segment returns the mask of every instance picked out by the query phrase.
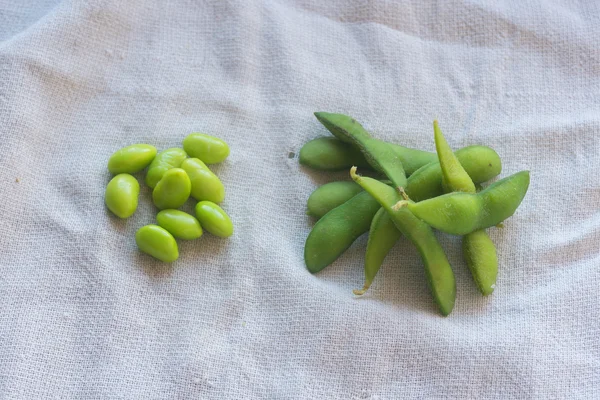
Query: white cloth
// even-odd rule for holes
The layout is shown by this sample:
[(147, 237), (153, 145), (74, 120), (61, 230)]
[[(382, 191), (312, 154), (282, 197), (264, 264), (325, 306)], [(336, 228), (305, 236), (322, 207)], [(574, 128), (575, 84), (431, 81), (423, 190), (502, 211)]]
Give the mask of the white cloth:
[[(596, 2), (374, 1), (329, 2), (318, 0), (149, 1), (145, 0), (41, 1), (0, 0), (0, 398), (10, 399), (164, 399), (221, 398), (310, 399), (486, 398), (504, 399), (600, 399), (600, 324), (598, 306), (600, 279), (600, 94), (600, 10)], [(462, 259), (459, 238), (439, 234), (457, 276), (457, 303), (447, 319), (437, 314), (416, 250), (404, 239), (392, 250), (369, 293), (358, 300), (350, 290), (361, 286), (365, 237), (360, 238), (336, 263), (314, 277), (304, 268), (303, 247), (312, 222), (305, 214), (306, 197), (321, 183), (349, 177), (347, 173), (316, 173), (298, 165), (298, 151), (307, 140), (329, 134), (311, 114), (318, 110), (351, 114), (376, 136), (395, 143), (433, 151), (432, 119), (438, 118), (452, 148), (485, 143), (502, 156), (504, 177), (523, 169), (531, 169), (531, 186), (523, 204), (502, 228), (488, 231), (498, 248), (500, 263), (496, 292), (487, 299), (480, 296)], [(143, 184), (138, 212), (126, 221), (116, 219), (104, 208), (104, 188), (110, 177), (105, 164), (114, 150), (131, 143), (150, 143), (161, 149), (176, 146), (193, 130), (221, 137), (232, 147), (229, 159), (213, 168), (227, 187), (225, 207), (235, 224), (235, 236), (224, 240), (206, 234), (199, 240), (180, 243), (180, 258), (171, 268), (137, 252), (134, 231), (156, 217), (149, 190)]]

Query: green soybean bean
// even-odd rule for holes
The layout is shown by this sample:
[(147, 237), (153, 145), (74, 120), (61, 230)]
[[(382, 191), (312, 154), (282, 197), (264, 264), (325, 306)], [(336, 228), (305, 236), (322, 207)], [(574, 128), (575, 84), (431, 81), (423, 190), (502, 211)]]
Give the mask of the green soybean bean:
[(177, 244), (174, 237), (166, 230), (159, 226), (150, 224), (142, 227), (136, 232), (136, 242), (139, 249), (143, 252), (161, 261), (169, 263), (175, 261), (179, 256)]
[(357, 121), (350, 117), (342, 114), (335, 114), (323, 112), (316, 112), (315, 115), (320, 122), (331, 132), (337, 137), (355, 145), (362, 153), (370, 165), (376, 170), (386, 175), (396, 187), (404, 188), (407, 183), (406, 176), (402, 162), (395, 152), (385, 143), (372, 138), (369, 134)]
[(401, 236), (400, 232), (397, 228), (390, 216), (382, 206), (374, 216), (371, 223), (365, 256), (364, 267), (365, 281), (362, 289), (352, 290), (355, 295), (363, 295), (371, 285), (385, 258), (390, 251)]
[(152, 195), (154, 204), (160, 209), (175, 209), (181, 206), (186, 202), (190, 195), (191, 189), (191, 183), (186, 171), (180, 168), (173, 168), (166, 171), (161, 179), (154, 188)]
[(332, 209), (344, 203), (363, 189), (353, 181), (335, 181), (323, 185), (312, 192), (307, 201), (307, 214), (317, 218), (320, 218)]
[(191, 240), (199, 238), (203, 233), (201, 226), (197, 219), (191, 215), (182, 211), (173, 209), (167, 209), (159, 212), (156, 217), (158, 225), (166, 230), (176, 238), (187, 240)]
[[(492, 241), (484, 230), (479, 230), (463, 236), (463, 253), (471, 273), (480, 291), (484, 295), (488, 295), (492, 293), (495, 287), (498, 267), (496, 249)], [(477, 193), (476, 187), (468, 174), (462, 166), (460, 162), (451, 149), (439, 127), (438, 122), (434, 120), (434, 137), (438, 156), (443, 178), (443, 182), (446, 192), (454, 192)]]
[(321, 137), (312, 140), (304, 144), (299, 153), (299, 160), (300, 164), (319, 170), (326, 171), (334, 171), (345, 170), (353, 165), (366, 168), (370, 168), (370, 166), (360, 151), (350, 144), (341, 141), (333, 137)]
[(156, 185), (162, 178), (165, 172), (170, 169), (179, 167), (183, 161), (187, 156), (186, 152), (182, 149), (178, 148), (169, 148), (159, 153), (149, 165), (145, 180), (146, 183), (150, 188), (154, 189)]
[(330, 211), (317, 221), (306, 240), (304, 251), (305, 262), (308, 270), (312, 273), (318, 272), (333, 262), (360, 236), (368, 230), (372, 219), (380, 207), (377, 201), (366, 192), (361, 192), (343, 204)]
[(216, 175), (198, 158), (190, 158), (183, 161), (180, 167), (187, 172), (191, 182), (191, 196), (197, 200), (201, 201), (206, 200), (215, 203), (219, 203), (223, 201), (225, 196), (225, 189), (222, 183)]
[(407, 203), (408, 208), (419, 218), (438, 230), (451, 234), (464, 235), (479, 230), (491, 227), (500, 223), (514, 214), (526, 194), (530, 182), (529, 171), (522, 171), (494, 183), (482, 191), (476, 194), (461, 193), (457, 192), (447, 194), (417, 203)]
[(131, 175), (122, 173), (115, 176), (107, 185), (105, 193), (105, 202), (110, 211), (120, 218), (127, 218), (133, 215), (137, 208), (139, 191), (140, 189), (138, 181)]
[(234, 229), (231, 220), (224, 210), (215, 203), (208, 201), (202, 201), (196, 204), (195, 210), (196, 216), (202, 227), (215, 236), (224, 237), (228, 237), (232, 235)]
[(108, 170), (113, 174), (127, 173), (130, 174), (136, 173), (142, 170), (150, 164), (155, 157), (158, 150), (153, 146), (145, 144), (135, 144), (117, 150), (110, 158), (108, 162)]
[(429, 226), (414, 216), (409, 210), (404, 207), (397, 209), (393, 207), (401, 197), (393, 188), (372, 178), (357, 176), (355, 166), (351, 170), (351, 178), (360, 185), (384, 208), (400, 232), (408, 238), (416, 247), (423, 261), (428, 282), (436, 302), (442, 315), (449, 315), (455, 304), (456, 288), (454, 275), (446, 256), (433, 231)]
[(188, 155), (193, 158), (197, 158), (208, 164), (220, 163), (226, 159), (230, 153), (230, 149), (226, 142), (218, 138), (202, 133), (192, 133), (183, 140), (183, 148)]
[[(454, 152), (457, 158), (474, 183), (479, 183), (484, 182), (500, 174), (502, 167), (501, 160), (497, 153), (491, 148), (484, 146), (469, 146)], [(442, 172), (440, 167), (439, 160), (422, 167), (410, 176), (409, 184), (405, 191), (411, 199), (416, 202), (439, 196), (445, 193), (442, 181)]]

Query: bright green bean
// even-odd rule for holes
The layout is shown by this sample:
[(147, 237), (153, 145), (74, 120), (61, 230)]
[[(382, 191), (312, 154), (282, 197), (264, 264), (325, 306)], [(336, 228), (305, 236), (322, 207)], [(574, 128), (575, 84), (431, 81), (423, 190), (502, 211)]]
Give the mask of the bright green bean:
[(179, 256), (177, 243), (172, 235), (168, 231), (161, 227), (156, 225), (146, 225), (137, 230), (135, 237), (138, 248), (143, 252), (161, 261), (169, 263), (175, 261)]
[(318, 272), (336, 260), (357, 238), (368, 230), (373, 217), (380, 207), (376, 200), (366, 192), (361, 192), (343, 204), (331, 210), (316, 223), (307, 238), (304, 251), (305, 262), (308, 270), (312, 273)]
[(180, 168), (173, 168), (166, 171), (161, 179), (154, 188), (152, 195), (154, 204), (160, 209), (175, 209), (181, 206), (186, 202), (190, 195), (191, 189), (191, 183), (186, 171)]
[(365, 281), (362, 289), (352, 291), (357, 295), (363, 295), (371, 285), (385, 258), (390, 251), (401, 236), (400, 232), (397, 228), (387, 211), (382, 206), (373, 218), (371, 223), (365, 256), (364, 267)]
[(156, 217), (158, 225), (165, 229), (176, 238), (187, 240), (191, 240), (199, 238), (203, 233), (201, 226), (197, 219), (191, 215), (182, 211), (174, 209), (167, 209), (159, 212)]
[(417, 248), (423, 261), (427, 278), (435, 300), (442, 315), (448, 316), (454, 307), (456, 292), (456, 288), (454, 275), (446, 256), (432, 229), (413, 215), (409, 210), (404, 207), (397, 209), (393, 207), (401, 198), (400, 194), (390, 186), (371, 178), (357, 176), (355, 166), (351, 170), (351, 177), (369, 193), (387, 212), (400, 232), (408, 238)]
[(316, 112), (315, 115), (320, 122), (331, 132), (340, 139), (353, 144), (360, 150), (370, 165), (376, 170), (386, 175), (396, 187), (405, 188), (407, 183), (406, 176), (402, 162), (396, 153), (385, 143), (372, 138), (369, 134), (357, 121), (350, 117), (342, 114), (335, 114), (323, 112)]
[(183, 140), (183, 148), (190, 158), (196, 158), (201, 160), (206, 164), (212, 164), (219, 163), (225, 160), (231, 152), (226, 142), (218, 138), (202, 133), (192, 133)]
[(231, 220), (224, 210), (215, 203), (208, 201), (202, 201), (196, 204), (195, 210), (196, 216), (202, 227), (215, 236), (224, 237), (228, 237), (233, 234), (234, 228)]
[(107, 185), (105, 193), (105, 202), (110, 211), (120, 218), (127, 218), (134, 214), (137, 208), (139, 191), (140, 189), (138, 181), (132, 176), (128, 174), (123, 173), (115, 176)]
[(496, 182), (477, 194), (459, 193), (450, 193), (417, 203), (407, 203), (408, 207), (416, 216), (435, 228), (444, 232), (457, 235), (465, 235), (474, 231), (491, 227), (500, 223), (514, 214), (524, 197), (529, 186), (529, 171), (522, 171)]
[(152, 162), (156, 155), (157, 149), (153, 146), (145, 144), (135, 144), (120, 149), (113, 153), (108, 162), (108, 169), (113, 174), (127, 173), (130, 174), (136, 173), (142, 170)]
[(170, 169), (179, 167), (187, 155), (183, 149), (179, 148), (169, 148), (159, 153), (149, 165), (145, 180), (146, 184), (151, 188), (154, 189), (156, 185), (162, 178), (165, 172)]
[(191, 182), (191, 196), (197, 200), (202, 201), (206, 200), (215, 203), (220, 203), (224, 200), (225, 194), (225, 190), (224, 186), (218, 177), (198, 158), (190, 158), (183, 161), (180, 167), (187, 172)]
[(317, 218), (320, 218), (332, 209), (342, 204), (347, 201), (363, 189), (353, 181), (335, 181), (323, 185), (312, 192), (307, 201), (307, 214)]
[[(484, 295), (488, 295), (492, 293), (495, 287), (498, 267), (496, 250), (492, 241), (484, 230), (479, 230), (463, 236), (463, 253), (472, 275), (480, 291)], [(460, 163), (458, 159), (452, 151), (436, 121), (434, 121), (434, 135), (436, 147), (443, 178), (443, 181), (446, 192), (454, 192), (477, 193), (476, 188), (472, 180)]]

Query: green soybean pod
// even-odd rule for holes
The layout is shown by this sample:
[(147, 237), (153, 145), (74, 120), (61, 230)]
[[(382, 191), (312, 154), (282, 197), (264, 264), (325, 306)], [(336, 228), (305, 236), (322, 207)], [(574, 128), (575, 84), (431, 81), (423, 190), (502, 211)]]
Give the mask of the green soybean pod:
[(187, 172), (191, 182), (191, 196), (197, 200), (202, 201), (206, 200), (215, 203), (220, 203), (224, 200), (225, 194), (225, 190), (224, 186), (218, 177), (198, 158), (190, 158), (183, 161), (180, 167)]
[(218, 138), (202, 133), (190, 133), (183, 141), (183, 148), (190, 157), (199, 159), (208, 164), (220, 163), (226, 159), (230, 153), (230, 149), (226, 142)]
[(186, 171), (180, 168), (174, 168), (166, 171), (161, 179), (154, 188), (152, 195), (154, 204), (160, 209), (175, 209), (181, 206), (186, 202), (190, 195), (191, 189), (191, 183)]
[(381, 206), (372, 196), (363, 191), (341, 205), (333, 209), (316, 222), (306, 240), (304, 251), (305, 262), (308, 270), (312, 273), (318, 272), (333, 262), (360, 236), (369, 230), (372, 219)]
[[(501, 160), (497, 153), (491, 148), (484, 146), (469, 146), (459, 150), (454, 153), (462, 166), (475, 184), (484, 182), (500, 174), (502, 167)], [(422, 167), (411, 175), (408, 186), (405, 190), (410, 199), (417, 202), (439, 196), (445, 193), (442, 181), (442, 172), (438, 160)]]
[(454, 306), (456, 294), (456, 287), (454, 275), (447, 258), (432, 229), (425, 223), (417, 218), (405, 207), (397, 209), (393, 206), (402, 198), (397, 191), (385, 184), (374, 179), (366, 177), (361, 177), (356, 174), (356, 168), (351, 168), (351, 177), (369, 193), (387, 212), (400, 232), (408, 238), (416, 247), (423, 261), (428, 282), (435, 300), (442, 315), (446, 316), (450, 314)]
[(416, 216), (435, 228), (446, 233), (457, 235), (465, 235), (477, 230), (488, 228), (496, 225), (513, 215), (525, 196), (528, 189), (530, 180), (529, 171), (522, 171), (495, 182), (477, 194), (454, 192), (416, 203), (407, 203), (408, 208)]
[[(480, 230), (464, 235), (462, 239), (463, 245), (463, 253), (472, 275), (480, 291), (484, 295), (488, 295), (492, 293), (495, 287), (498, 267), (496, 249), (492, 241), (484, 230)], [(455, 192), (476, 193), (476, 187), (468, 174), (462, 166), (458, 159), (452, 151), (436, 121), (434, 121), (434, 136), (438, 157), (442, 172), (444, 187), (447, 192)]]
[(120, 149), (111, 155), (108, 162), (108, 170), (113, 174), (126, 173), (131, 174), (139, 172), (149, 165), (156, 156), (157, 150), (155, 147), (147, 144), (134, 144)]
[(314, 114), (319, 121), (333, 134), (339, 139), (354, 144), (362, 153), (370, 165), (376, 170), (386, 175), (396, 187), (403, 188), (407, 185), (407, 179), (402, 162), (396, 153), (385, 143), (372, 138), (368, 132), (354, 119), (348, 116), (341, 114), (335, 114), (323, 112), (315, 112)]
[(202, 201), (196, 204), (195, 210), (196, 216), (202, 227), (215, 236), (224, 237), (228, 237), (232, 235), (234, 230), (233, 225), (229, 217), (221, 207), (214, 203), (209, 201)]
[(299, 155), (299, 163), (314, 169), (325, 171), (334, 171), (345, 170), (353, 165), (366, 168), (370, 168), (370, 166), (360, 151), (352, 145), (341, 141), (334, 137), (319, 137), (304, 144), (300, 150)]
[(167, 209), (159, 212), (156, 217), (158, 225), (165, 229), (176, 238), (187, 240), (191, 240), (199, 238), (203, 233), (201, 225), (195, 217), (182, 211), (174, 209)]
[(154, 189), (156, 185), (162, 178), (166, 171), (170, 169), (179, 167), (183, 161), (187, 156), (186, 152), (180, 148), (169, 148), (159, 153), (149, 165), (145, 180), (146, 184), (151, 188)]
[(371, 223), (365, 256), (364, 267), (365, 281), (362, 289), (353, 290), (354, 295), (363, 295), (371, 285), (385, 258), (401, 236), (400, 232), (397, 228), (392, 219), (385, 209), (381, 207), (374, 217)]
[(111, 211), (120, 218), (127, 218), (134, 214), (137, 208), (139, 191), (140, 189), (138, 181), (131, 175), (122, 173), (117, 175), (111, 179), (106, 188), (105, 195), (105, 203), (109, 209)]
[(138, 248), (143, 252), (161, 261), (169, 263), (177, 260), (179, 255), (178, 251), (178, 247), (174, 237), (166, 230), (159, 226), (151, 224), (141, 227), (136, 233), (135, 237)]
[(323, 185), (312, 192), (307, 201), (307, 214), (317, 218), (320, 218), (332, 209), (344, 203), (358, 193), (362, 191), (362, 188), (353, 181), (335, 181)]

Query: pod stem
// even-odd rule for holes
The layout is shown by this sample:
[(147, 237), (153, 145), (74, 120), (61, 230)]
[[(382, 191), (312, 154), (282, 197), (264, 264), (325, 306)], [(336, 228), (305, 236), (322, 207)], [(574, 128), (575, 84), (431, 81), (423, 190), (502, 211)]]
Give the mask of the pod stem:
[(353, 294), (357, 296), (361, 296), (364, 295), (371, 285), (371, 282), (366, 280), (362, 289), (355, 289), (353, 290)]
[(397, 211), (402, 208), (407, 206), (409, 202), (408, 200), (401, 200), (392, 206), (392, 209), (395, 211)]

